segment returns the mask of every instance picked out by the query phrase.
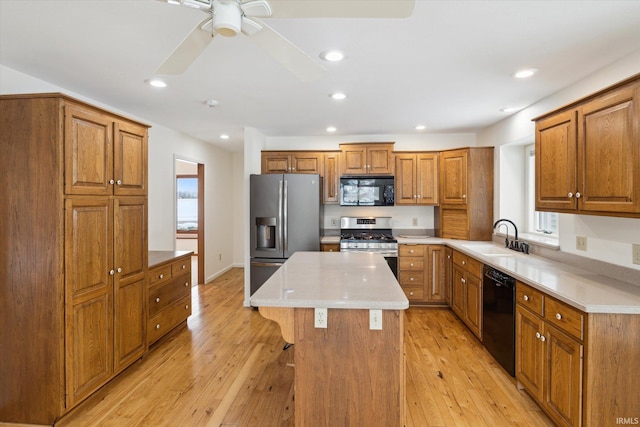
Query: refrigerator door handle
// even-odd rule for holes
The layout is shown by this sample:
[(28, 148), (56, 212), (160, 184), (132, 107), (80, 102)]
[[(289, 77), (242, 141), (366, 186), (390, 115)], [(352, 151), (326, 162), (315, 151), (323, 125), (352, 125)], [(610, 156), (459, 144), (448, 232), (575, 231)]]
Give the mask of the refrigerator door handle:
[(283, 263), (279, 262), (252, 262), (250, 263), (252, 266), (263, 267), (269, 267), (278, 266), (278, 267), (283, 265)]
[(280, 180), (278, 187), (278, 219), (277, 230), (278, 237), (277, 235), (278, 242), (277, 247), (280, 252), (282, 251), (283, 245), (282, 247), (283, 241), (283, 205), (283, 180)]
[(283, 211), (284, 209), (283, 223), (284, 247), (283, 247), (285, 255), (288, 250), (288, 183), (286, 179), (284, 181), (284, 196)]

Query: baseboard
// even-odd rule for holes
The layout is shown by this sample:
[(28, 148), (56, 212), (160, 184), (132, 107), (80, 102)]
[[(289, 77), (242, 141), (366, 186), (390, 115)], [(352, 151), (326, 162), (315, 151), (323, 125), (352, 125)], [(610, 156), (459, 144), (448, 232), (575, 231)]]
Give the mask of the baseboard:
[(234, 267), (233, 263), (232, 265), (229, 265), (223, 269), (215, 273), (211, 276), (210, 276), (205, 280), (205, 284), (212, 282), (214, 280), (225, 273), (234, 268)]

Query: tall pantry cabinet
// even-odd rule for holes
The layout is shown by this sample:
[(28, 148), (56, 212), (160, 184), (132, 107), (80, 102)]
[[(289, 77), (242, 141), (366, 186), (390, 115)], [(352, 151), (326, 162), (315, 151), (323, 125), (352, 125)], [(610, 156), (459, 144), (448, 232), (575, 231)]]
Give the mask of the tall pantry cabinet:
[(146, 349), (147, 194), (147, 126), (96, 108), (61, 94), (0, 96), (0, 172), (5, 212), (0, 218), (0, 267), (5, 273), (0, 292), (0, 355), (0, 422), (50, 424), (142, 355)]

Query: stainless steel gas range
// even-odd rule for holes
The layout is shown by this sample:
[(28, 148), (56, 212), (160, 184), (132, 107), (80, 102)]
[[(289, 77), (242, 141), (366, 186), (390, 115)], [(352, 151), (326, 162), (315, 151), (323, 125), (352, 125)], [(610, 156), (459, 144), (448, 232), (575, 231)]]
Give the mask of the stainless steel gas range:
[(391, 217), (341, 217), (340, 225), (341, 229), (340, 252), (363, 252), (378, 253), (382, 255), (388, 263), (396, 278), (398, 277), (398, 245), (397, 240), (392, 236)]

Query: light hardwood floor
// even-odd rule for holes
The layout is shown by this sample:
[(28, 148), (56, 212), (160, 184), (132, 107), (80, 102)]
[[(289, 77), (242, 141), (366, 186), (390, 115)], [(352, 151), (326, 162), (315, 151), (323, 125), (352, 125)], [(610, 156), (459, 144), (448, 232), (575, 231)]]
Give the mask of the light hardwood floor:
[[(233, 269), (211, 283), (192, 288), (193, 313), (188, 322), (188, 328), (181, 329), (56, 423), (60, 427), (95, 426), (294, 426), (293, 357), (295, 346), (283, 352), (284, 341), (276, 324), (261, 317), (256, 310), (241, 307), (244, 296), (242, 269)], [(407, 426), (419, 427), (446, 426), (548, 426), (553, 425), (525, 393), (517, 390), (514, 383), (452, 312), (446, 309), (411, 308), (406, 312), (407, 394)]]

